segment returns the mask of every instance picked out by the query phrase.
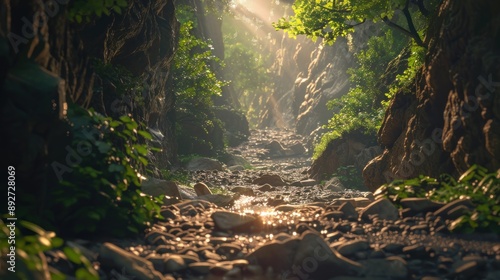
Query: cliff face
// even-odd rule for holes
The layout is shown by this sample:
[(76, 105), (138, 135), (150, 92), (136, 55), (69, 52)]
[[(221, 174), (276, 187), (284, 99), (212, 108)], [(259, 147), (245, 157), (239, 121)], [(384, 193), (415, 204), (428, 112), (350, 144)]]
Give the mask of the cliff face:
[(473, 164), (481, 164), (493, 170), (500, 168), (500, 98), (496, 91), (500, 85), (500, 2), (484, 0), (472, 2), (447, 0), (442, 3), (437, 16), (427, 34), (428, 51), (424, 65), (419, 72), (411, 94), (406, 94), (402, 91), (396, 95), (387, 112), (379, 134), (379, 142), (384, 148), (383, 154), (371, 161), (365, 168), (363, 174), (366, 184), (373, 190), (385, 183), (396, 178), (409, 178), (423, 174), (436, 176), (444, 172), (455, 174), (463, 172)]
[(377, 32), (377, 28), (370, 24), (365, 24), (360, 26), (349, 40), (340, 37), (333, 45), (325, 45), (319, 42), (315, 43), (306, 38), (290, 39), (284, 33), (276, 52), (276, 61), (272, 71), (276, 77), (276, 85), (274, 95), (270, 97), (267, 103), (267, 108), (259, 125), (266, 127), (283, 127), (294, 128), (298, 134), (308, 135), (319, 127), (326, 124), (332, 116), (332, 111), (328, 110), (326, 104), (330, 100), (341, 97), (348, 92), (351, 86), (347, 70), (355, 66), (355, 61), (353, 54), (363, 48), (369, 36)]
[[(169, 70), (176, 43), (178, 24), (174, 14), (173, 1), (130, 1), (130, 6), (123, 10), (122, 15), (113, 14), (87, 24), (72, 24), (67, 19), (67, 1), (53, 1), (49, 4), (41, 0), (0, 0), (0, 86), (2, 93), (2, 107), (1, 124), (6, 133), (1, 144), (3, 159), (7, 164), (16, 166), (19, 175), (39, 185), (43, 184), (47, 163), (58, 154), (64, 158), (67, 153), (57, 140), (63, 137), (61, 126), (67, 100), (85, 107), (93, 106), (98, 112), (115, 116), (121, 113), (130, 113), (138, 120), (165, 133), (163, 149), (168, 152), (161, 162), (165, 163), (175, 151), (174, 140), (170, 134), (173, 130), (173, 112), (174, 95), (169, 92)], [(96, 75), (92, 66), (91, 57), (100, 58), (103, 62), (122, 66), (143, 81), (144, 91), (131, 93), (142, 97), (142, 104), (134, 103), (129, 96), (119, 96), (112, 91), (113, 85), (107, 84)]]

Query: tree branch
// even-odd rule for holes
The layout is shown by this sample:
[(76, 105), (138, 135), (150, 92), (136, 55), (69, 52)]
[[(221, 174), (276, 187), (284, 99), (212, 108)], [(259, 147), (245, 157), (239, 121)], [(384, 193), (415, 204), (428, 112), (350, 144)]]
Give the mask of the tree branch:
[(409, 31), (403, 27), (393, 22), (386, 16), (381, 19), (390, 27), (393, 28), (398, 31), (399, 31), (412, 38), (413, 38), (413, 34)]
[(424, 5), (423, 0), (417, 0), (416, 3), (419, 9), (420, 13), (426, 17), (429, 17), (430, 13), (429, 10), (426, 9)]
[(346, 23), (344, 24), (350, 28), (358, 26), (366, 22), (366, 19), (363, 19), (361, 22), (353, 24), (348, 24)]
[(419, 46), (425, 47), (425, 46), (416, 29), (413, 22), (411, 15), (409, 11), (409, 4), (410, 0), (407, 0), (405, 6), (406, 7), (402, 10), (407, 22), (409, 30), (410, 33), (411, 31), (412, 37)]

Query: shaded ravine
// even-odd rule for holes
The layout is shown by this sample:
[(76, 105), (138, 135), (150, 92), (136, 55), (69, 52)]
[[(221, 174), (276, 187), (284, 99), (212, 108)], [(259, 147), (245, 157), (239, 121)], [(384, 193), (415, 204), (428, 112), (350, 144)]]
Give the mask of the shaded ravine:
[(233, 200), (233, 205), (224, 200), (225, 207), (217, 206), (221, 200), (206, 201), (203, 196), (196, 197), (193, 191), (182, 192), (186, 187), (181, 187), (181, 196), (192, 196), (181, 201), (169, 200), (162, 213), (166, 220), (156, 222), (147, 231), (143, 239), (105, 243), (75, 242), (91, 250), (88, 254), (98, 267), (104, 279), (428, 279), (500, 279), (500, 242), (497, 235), (491, 234), (461, 236), (449, 234), (446, 220), (453, 218), (455, 206), (470, 207), (466, 200), (443, 205), (418, 200), (408, 201), (409, 212), (402, 213), (386, 200), (375, 200), (372, 193), (342, 189), (337, 181), (319, 183), (309, 179), (306, 172), (310, 164), (307, 151), (298, 147), (304, 143), (303, 138), (288, 131), (258, 130), (253, 131), (250, 140), (229, 152), (247, 159), (252, 167), (243, 169), (237, 165), (226, 166), (221, 170), (198, 170), (189, 173), (201, 194), (209, 191), (205, 187), (222, 190), (222, 195)]

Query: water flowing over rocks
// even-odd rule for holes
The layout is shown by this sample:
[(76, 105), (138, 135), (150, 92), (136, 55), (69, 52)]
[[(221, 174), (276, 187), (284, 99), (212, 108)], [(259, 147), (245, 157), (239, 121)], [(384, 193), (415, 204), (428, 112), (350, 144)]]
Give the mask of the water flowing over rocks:
[[(298, 138), (291, 133), (284, 131), (255, 131), (249, 141), (234, 149), (253, 165), (259, 164), (259, 169), (247, 169), (238, 171), (200, 170), (189, 172), (196, 189), (158, 179), (151, 181), (178, 187), (181, 200), (167, 200), (161, 211), (163, 218), (154, 222), (148, 229), (142, 239), (102, 242), (74, 241), (83, 248), (104, 279), (302, 279), (496, 279), (500, 274), (500, 240), (497, 234), (454, 235), (449, 233), (450, 218), (454, 218), (457, 211), (471, 208), (470, 200), (457, 200), (446, 204), (438, 203), (425, 199), (402, 199), (403, 209), (397, 209), (388, 200), (376, 197), (372, 193), (350, 190), (348, 185), (339, 189), (331, 187), (335, 181), (322, 184), (307, 178), (305, 162), (308, 157), (300, 156), (267, 155), (266, 145), (280, 138), (281, 146), (286, 147)], [(253, 182), (264, 175), (276, 175), (287, 184), (280, 186), (260, 185)], [(55, 269), (66, 271), (61, 262), (50, 263)], [(215, 189), (222, 189), (223, 194), (212, 194)], [(152, 187), (150, 194), (162, 189)]]

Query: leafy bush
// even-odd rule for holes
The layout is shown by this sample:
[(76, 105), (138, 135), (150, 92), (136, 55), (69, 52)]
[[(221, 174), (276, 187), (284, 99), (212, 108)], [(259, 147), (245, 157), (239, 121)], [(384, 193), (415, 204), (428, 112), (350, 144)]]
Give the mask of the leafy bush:
[[(17, 203), (24, 206), (17, 209), (16, 213), (19, 219), (24, 219), (56, 232), (62, 236), (90, 236), (123, 236), (139, 232), (155, 217), (159, 216), (159, 199), (152, 199), (140, 193), (140, 179), (148, 163), (146, 156), (150, 150), (145, 143), (146, 139), (151, 139), (151, 135), (142, 129), (132, 118), (125, 116), (115, 119), (103, 116), (91, 110), (87, 110), (73, 104), (68, 107), (67, 126), (53, 138), (54, 142), (49, 148), (51, 157), (48, 162), (46, 182), (40, 180), (40, 185), (46, 184), (49, 186), (38, 193), (25, 191)], [(20, 190), (30, 190), (23, 186), (19, 186)]]
[(486, 232), (500, 232), (500, 178), (497, 178), (497, 173), (488, 173), (487, 169), (477, 165), (473, 165), (457, 180), (447, 174), (441, 176), (437, 179), (422, 175), (417, 178), (406, 180), (396, 180), (379, 188), (375, 194), (386, 197), (398, 205), (401, 199), (411, 197), (426, 197), (432, 200), (443, 202), (449, 202), (458, 199), (470, 199), (475, 206), (473, 211), (459, 218), (451, 223), (450, 229), (463, 232), (483, 231)]
[(426, 49), (413, 43), (410, 46), (410, 54), (407, 60), (407, 66), (403, 72), (395, 76), (395, 82), (390, 85), (385, 95), (386, 99), (382, 101), (383, 108), (387, 108), (390, 101), (398, 91), (411, 88), (410, 85), (415, 82), (416, 74), (419, 69), (422, 65), (424, 61), (425, 53)]
[(385, 109), (378, 101), (383, 99), (384, 95), (388, 87), (380, 82), (386, 70), (387, 65), (398, 56), (409, 41), (408, 39), (398, 33), (394, 34), (392, 30), (388, 29), (380, 36), (370, 38), (367, 43), (368, 47), (355, 55), (358, 66), (354, 68), (349, 69), (350, 79), (353, 86), (347, 94), (337, 99), (330, 100), (327, 104), (328, 108), (334, 112), (333, 116), (329, 121), (326, 127), (329, 131), (323, 135), (321, 140), (315, 147), (313, 158), (318, 158), (326, 148), (329, 142), (340, 137), (345, 134), (352, 131), (358, 131), (367, 136), (375, 136), (382, 122)]
[[(44, 275), (44, 279), (50, 276), (50, 279), (66, 279), (65, 275), (57, 271), (48, 271), (46, 267), (46, 262), (44, 252), (56, 249), (61, 250), (68, 260), (74, 264), (77, 268), (74, 276), (78, 279), (89, 279), (87, 280), (99, 279), (97, 272), (93, 269), (92, 265), (86, 257), (82, 255), (78, 249), (67, 246), (63, 246), (64, 242), (61, 238), (57, 237), (54, 232), (49, 232), (34, 224), (26, 221), (16, 221), (15, 243), (9, 243), (8, 236), (11, 236), (11, 230), (2, 220), (0, 223), (0, 251), (3, 257), (10, 253), (10, 247), (14, 245), (16, 256), (16, 268), (15, 272), (17, 279), (34, 279), (36, 275)], [(33, 234), (22, 233), (19, 229), (32, 232)], [(13, 272), (4, 272), (8, 274)], [(45, 274), (50, 273), (50, 275)]]
[(69, 169), (54, 162), (53, 166), (61, 172), (68, 171), (60, 174), (62, 178), (61, 186), (55, 188), (51, 196), (51, 204), (49, 208), (53, 211), (54, 221), (62, 232), (70, 234), (85, 234), (97, 232), (104, 235), (122, 236), (140, 231), (151, 220), (159, 215), (159, 205), (161, 201), (159, 198), (153, 199), (142, 195), (140, 189), (141, 169), (143, 170), (148, 163), (147, 159), (148, 149), (147, 145), (143, 144), (146, 139), (151, 139), (151, 135), (140, 127), (132, 118), (125, 116), (115, 119), (103, 116), (91, 110), (86, 110), (79, 107), (75, 107), (68, 111), (68, 118), (72, 126), (72, 144), (67, 150), (79, 153), (80, 161)]
[(221, 60), (213, 55), (211, 45), (207, 42), (194, 36), (196, 27), (194, 13), (189, 7), (180, 5), (177, 9), (177, 16), (181, 23), (178, 47), (173, 66), (173, 85), (176, 96), (176, 111), (177, 117), (176, 130), (179, 153), (184, 155), (194, 153), (211, 156), (224, 148), (223, 133), (223, 124), (214, 116), (214, 104), (212, 98), (221, 95), (223, 87), (226, 83), (218, 79), (212, 68), (213, 64), (221, 66)]

